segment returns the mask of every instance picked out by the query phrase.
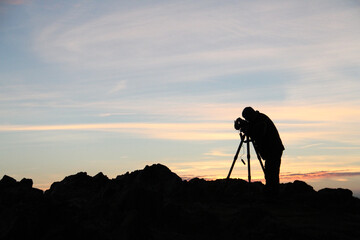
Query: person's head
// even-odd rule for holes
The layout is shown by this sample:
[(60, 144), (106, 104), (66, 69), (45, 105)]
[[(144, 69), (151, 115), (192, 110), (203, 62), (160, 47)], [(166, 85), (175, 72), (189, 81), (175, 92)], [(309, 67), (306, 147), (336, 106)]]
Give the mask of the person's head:
[(244, 109), (242, 113), (242, 116), (248, 121), (250, 122), (255, 120), (257, 116), (257, 114), (255, 110), (251, 107), (248, 107), (244, 108)]

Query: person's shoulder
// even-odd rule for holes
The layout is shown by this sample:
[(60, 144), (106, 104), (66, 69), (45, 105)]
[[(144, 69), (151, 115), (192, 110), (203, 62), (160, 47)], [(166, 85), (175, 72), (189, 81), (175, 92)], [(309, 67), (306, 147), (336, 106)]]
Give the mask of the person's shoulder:
[(259, 112), (258, 113), (258, 121), (270, 123), (272, 123), (272, 121), (266, 114)]
[(269, 117), (265, 114), (258, 111), (257, 112), (258, 118), (261, 119), (269, 119)]

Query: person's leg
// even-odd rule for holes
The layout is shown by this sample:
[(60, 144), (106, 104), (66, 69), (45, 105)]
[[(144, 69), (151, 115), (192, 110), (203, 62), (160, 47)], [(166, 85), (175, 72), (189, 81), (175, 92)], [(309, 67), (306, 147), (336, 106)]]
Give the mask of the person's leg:
[(279, 188), (279, 178), (281, 159), (281, 155), (283, 154), (281, 154), (277, 156), (273, 156), (269, 158), (265, 161), (265, 172), (266, 186), (266, 190), (268, 194), (274, 195), (278, 194)]

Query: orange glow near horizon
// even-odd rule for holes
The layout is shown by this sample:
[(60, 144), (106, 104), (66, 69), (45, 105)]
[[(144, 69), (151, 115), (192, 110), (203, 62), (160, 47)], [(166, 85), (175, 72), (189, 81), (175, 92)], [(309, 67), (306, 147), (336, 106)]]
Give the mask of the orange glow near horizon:
[[(237, 132), (232, 129), (232, 121), (225, 122), (167, 123), (107, 123), (85, 124), (39, 125), (0, 125), (0, 132), (53, 131), (99, 131), (121, 133), (128, 133), (142, 138), (184, 141), (221, 140), (231, 140), (238, 141)], [(360, 140), (357, 137), (359, 130), (351, 128), (351, 124), (338, 126), (336, 122), (347, 118), (351, 119), (351, 114), (359, 115), (359, 110), (347, 108), (341, 110), (337, 108), (333, 109), (327, 108), (320, 110), (321, 114), (315, 114), (315, 109), (302, 107), (291, 112), (291, 108), (268, 109), (265, 107), (263, 112), (270, 111), (276, 120), (287, 119), (275, 124), (279, 127), (280, 134), (286, 146), (302, 144), (296, 147), (302, 149), (308, 149), (314, 147), (321, 149), (322, 142), (331, 139), (341, 139), (352, 144), (360, 144)], [(347, 169), (351, 168), (356, 170), (341, 170), (337, 155), (295, 156), (283, 156), (284, 159), (281, 170), (287, 172), (280, 175), (281, 181), (307, 180), (336, 179), (343, 182), (353, 171), (356, 176), (357, 170), (349, 165)], [(204, 178), (208, 180), (221, 179), (226, 177), (234, 153), (215, 149), (209, 149), (198, 162), (169, 163), (168, 165), (177, 174), (184, 179), (190, 179), (194, 177)], [(360, 161), (359, 157), (355, 155), (342, 156), (342, 162), (350, 163)], [(264, 181), (263, 173), (258, 169), (252, 173), (252, 181)], [(337, 146), (333, 147), (325, 146), (326, 149), (351, 150), (358, 150), (358, 146)], [(244, 168), (231, 176), (235, 178), (241, 177), (247, 181), (247, 173)], [(48, 184), (44, 183), (36, 186), (44, 190), (48, 189)], [(311, 166), (305, 174), (303, 171), (304, 166)], [(226, 108), (221, 111), (231, 113)], [(304, 144), (307, 140), (311, 144)]]
[[(336, 181), (343, 182), (347, 182), (349, 177), (360, 176), (360, 169), (356, 169), (355, 171), (345, 170), (323, 171), (310, 172), (302, 173), (288, 173), (280, 174), (280, 182), (285, 183), (292, 182), (296, 180), (306, 181), (309, 180), (321, 180), (332, 179)], [(208, 181), (213, 181), (219, 179), (226, 179), (227, 171), (222, 170), (220, 174), (213, 172), (213, 174), (203, 174), (195, 175), (193, 170), (187, 169), (178, 169), (175, 167), (173, 172), (175, 173), (184, 180), (189, 180), (195, 178), (199, 178), (204, 179)], [(254, 171), (251, 176), (253, 182), (259, 181), (265, 184), (265, 180), (262, 172)], [(40, 189), (44, 191), (49, 189), (52, 182), (50, 183), (34, 183), (34, 187)], [(245, 168), (241, 176), (238, 174), (232, 174), (231, 178), (238, 179), (242, 179), (248, 181), (247, 177), (247, 172)], [(111, 176), (110, 178), (116, 178), (116, 176)], [(56, 180), (61, 181), (62, 179)]]

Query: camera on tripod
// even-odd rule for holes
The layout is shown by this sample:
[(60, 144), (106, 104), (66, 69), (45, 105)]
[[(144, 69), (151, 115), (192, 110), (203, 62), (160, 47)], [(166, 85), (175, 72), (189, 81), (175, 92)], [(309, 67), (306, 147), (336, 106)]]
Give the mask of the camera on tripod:
[(240, 118), (237, 118), (234, 122), (234, 128), (239, 131), (244, 133), (245, 134), (249, 133), (248, 132), (249, 126), (249, 122), (239, 117)]
[[(238, 157), (240, 150), (244, 142), (245, 143), (246, 143), (248, 172), (248, 182), (251, 182), (250, 163), (250, 142), (252, 142), (253, 146), (262, 169), (265, 174), (265, 169), (260, 155), (258, 151), (257, 150), (256, 145), (253, 140), (249, 137), (248, 133), (249, 129), (249, 122), (239, 117), (234, 122), (234, 127), (235, 129), (240, 131), (239, 135), (241, 140), (235, 155), (230, 169), (228, 174), (227, 179), (229, 179), (236, 161)], [(241, 161), (245, 164), (243, 160)]]

